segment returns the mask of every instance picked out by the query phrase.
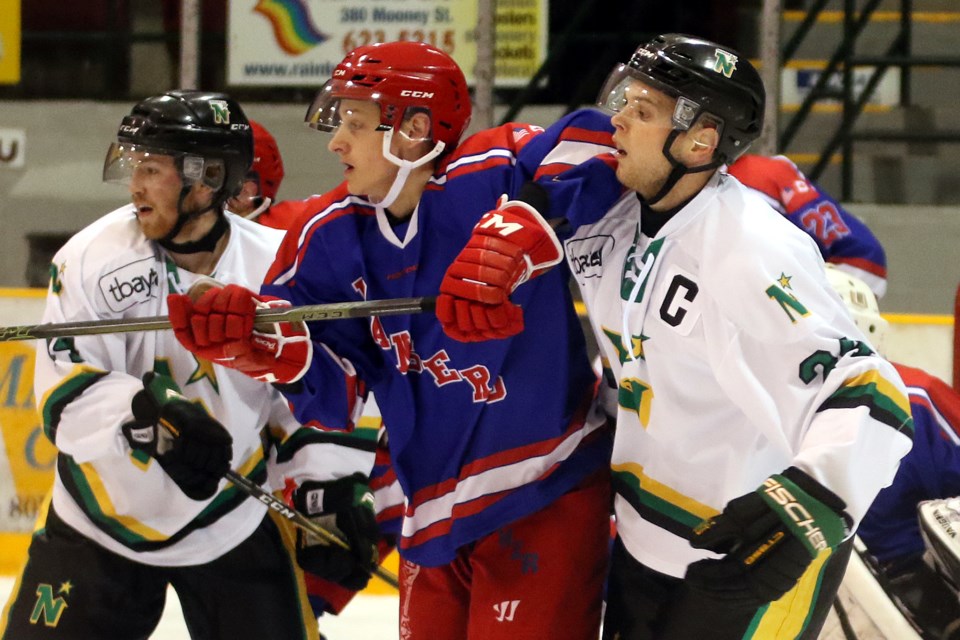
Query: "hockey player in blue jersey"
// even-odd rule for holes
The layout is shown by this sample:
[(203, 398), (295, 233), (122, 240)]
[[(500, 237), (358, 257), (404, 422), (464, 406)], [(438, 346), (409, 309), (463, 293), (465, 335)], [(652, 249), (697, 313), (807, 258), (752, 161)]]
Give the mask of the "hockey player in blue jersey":
[[(621, 192), (612, 167), (609, 118), (595, 112), (577, 113), (547, 130), (511, 123), (461, 139), (471, 113), (464, 75), (448, 55), (426, 44), (397, 42), (362, 47), (346, 55), (307, 113), (310, 126), (333, 133), (328, 146), (343, 161), (345, 182), (318, 200), (313, 215), (304, 215), (287, 236), (259, 296), (235, 286), (212, 290), (194, 303), (185, 297), (171, 297), (171, 320), (182, 343), (191, 351), (280, 386), (300, 420), (321, 428), (350, 430), (370, 389), (374, 393), (387, 429), (392, 463), (405, 497), (400, 546), (400, 637), (439, 639), (545, 638), (597, 638), (609, 531), (608, 434), (595, 403), (596, 382), (562, 267), (534, 279), (543, 268), (563, 258), (541, 214), (566, 218), (577, 204), (611, 205)], [(437, 295), (447, 269), (469, 240), (476, 263), (466, 269), (507, 274), (482, 302), (440, 297), (437, 313), (278, 326), (273, 334), (251, 331), (256, 306)], [(474, 332), (505, 339), (479, 344), (461, 341)], [(508, 302), (501, 291), (530, 278)], [(470, 238), (475, 227), (490, 232), (485, 243)]]
[[(845, 569), (851, 529), (880, 489), (893, 478), (897, 462), (910, 446), (911, 422), (905, 392), (893, 368), (870, 350), (825, 281), (820, 254), (812, 240), (737, 181), (718, 170), (741, 154), (760, 133), (766, 93), (758, 73), (743, 56), (719, 44), (680, 34), (664, 34), (639, 47), (629, 61), (613, 69), (597, 101), (612, 113), (619, 180), (631, 190), (606, 210), (588, 205), (573, 210), (558, 233), (584, 301), (616, 399), (617, 424), (611, 461), (617, 522), (603, 632), (609, 640), (815, 638)], [(447, 275), (494, 284), (466, 252)], [(469, 286), (449, 286), (455, 299), (475, 300)], [(485, 226), (479, 225), (470, 245), (485, 245)], [(526, 282), (509, 295), (511, 300), (525, 293)], [(483, 333), (459, 327), (471, 338)]]
[[(857, 531), (872, 559), (884, 589), (899, 599), (913, 621), (931, 638), (960, 638), (960, 606), (955, 593), (935, 570), (934, 563), (923, 558), (927, 549), (918, 517), (918, 504), (924, 501), (942, 500), (941, 508), (949, 507), (950, 500), (960, 496), (960, 395), (942, 380), (920, 369), (898, 363), (892, 363), (906, 385), (915, 431), (912, 449), (904, 456), (891, 485), (881, 490), (865, 515)], [(838, 269), (828, 267), (827, 274), (831, 284), (846, 304), (854, 320), (880, 354), (884, 353), (888, 323), (880, 314), (876, 298), (866, 282)], [(956, 566), (957, 558), (947, 558), (948, 564)], [(950, 512), (951, 519), (955, 522), (957, 517)]]
[(878, 299), (884, 295), (887, 285), (887, 269), (885, 252), (879, 241), (864, 223), (845, 209), (809, 179), (786, 157), (745, 154), (730, 165), (727, 171), (747, 187), (762, 195), (767, 202), (794, 224), (805, 231), (816, 241), (825, 261), (867, 283)]

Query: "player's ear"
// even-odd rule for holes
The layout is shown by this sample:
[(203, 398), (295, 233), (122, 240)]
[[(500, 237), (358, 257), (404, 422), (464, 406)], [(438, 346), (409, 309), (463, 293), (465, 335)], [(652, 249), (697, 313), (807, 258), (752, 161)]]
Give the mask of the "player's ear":
[(408, 159), (415, 159), (421, 157), (433, 147), (431, 133), (432, 122), (429, 113), (419, 112), (412, 115), (404, 121), (400, 127), (400, 135), (394, 137), (395, 141), (398, 137), (400, 142), (401, 157)]
[(251, 211), (256, 208), (254, 202), (258, 198), (260, 188), (258, 182), (254, 179), (245, 179), (242, 184), (238, 193), (227, 200), (227, 208), (231, 211), (238, 214), (243, 215)]
[(688, 156), (688, 162), (690, 166), (696, 166), (709, 163), (712, 159), (720, 140), (718, 129), (711, 123), (705, 123), (689, 133), (689, 146), (684, 150)]
[(202, 182), (195, 182), (192, 187), (191, 190), (194, 203), (201, 206), (207, 206), (214, 198), (216, 191), (212, 188)]
[(407, 132), (409, 138), (419, 141), (430, 138), (431, 124), (431, 117), (426, 113), (421, 112), (413, 115), (407, 122), (404, 127)]
[(719, 143), (719, 135), (716, 128), (705, 128), (697, 134), (695, 141), (695, 146), (702, 151), (712, 155)]

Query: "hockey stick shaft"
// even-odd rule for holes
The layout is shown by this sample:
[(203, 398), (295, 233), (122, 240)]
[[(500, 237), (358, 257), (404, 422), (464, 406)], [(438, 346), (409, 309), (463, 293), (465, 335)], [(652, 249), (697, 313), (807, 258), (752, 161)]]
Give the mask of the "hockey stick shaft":
[[(327, 542), (345, 549), (350, 549), (349, 545), (337, 535), (319, 525), (285, 503), (266, 490), (247, 478), (231, 470), (226, 473), (226, 478), (247, 494), (252, 496), (296, 525)], [(399, 584), (397, 576), (381, 566), (376, 566), (371, 573), (393, 587), (397, 589)]]
[[(321, 304), (259, 310), (256, 314), (255, 326), (259, 329), (268, 330), (270, 324), (278, 322), (305, 322), (377, 316), (400, 315), (432, 311), (435, 306), (435, 297), (418, 297)], [(145, 331), (170, 330), (171, 326), (168, 316), (152, 316), (140, 318), (124, 318), (113, 320), (101, 320), (0, 327), (0, 342)]]

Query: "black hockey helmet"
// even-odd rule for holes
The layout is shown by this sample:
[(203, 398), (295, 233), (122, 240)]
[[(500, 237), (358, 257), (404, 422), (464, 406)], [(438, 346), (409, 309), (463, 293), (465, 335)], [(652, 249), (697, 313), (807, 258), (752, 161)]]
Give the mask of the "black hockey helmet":
[(628, 62), (619, 66), (608, 78), (598, 97), (598, 106), (617, 112), (623, 107), (623, 90), (631, 77), (678, 99), (673, 118), (675, 130), (686, 131), (704, 114), (708, 114), (720, 123), (720, 137), (715, 156), (716, 164), (731, 163), (759, 136), (763, 125), (765, 90), (759, 74), (749, 60), (730, 48), (705, 40), (681, 34), (664, 34), (639, 47)]
[(249, 121), (238, 103), (225, 94), (196, 91), (172, 91), (143, 100), (134, 106), (130, 114), (124, 117), (118, 129), (117, 140), (111, 147), (104, 166), (104, 181), (128, 180), (128, 172), (122, 161), (126, 152), (137, 151), (169, 155), (175, 158), (186, 188), (199, 181), (219, 192), (215, 200), (217, 205), (238, 192), (253, 160), (253, 136)]

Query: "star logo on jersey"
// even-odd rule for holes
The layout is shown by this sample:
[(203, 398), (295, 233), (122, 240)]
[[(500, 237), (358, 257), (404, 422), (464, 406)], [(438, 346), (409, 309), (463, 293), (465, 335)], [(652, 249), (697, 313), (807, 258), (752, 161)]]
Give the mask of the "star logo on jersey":
[(61, 583), (61, 584), (58, 590), (58, 594), (69, 595), (73, 587), (72, 582), (68, 581)]
[(642, 334), (635, 336), (630, 336), (630, 346), (629, 351), (623, 342), (622, 335), (603, 326), (602, 330), (604, 334), (609, 340), (612, 346), (616, 349), (619, 361), (622, 365), (629, 360), (645, 360), (645, 356), (643, 346), (643, 342), (650, 338)]
[(787, 276), (782, 271), (777, 283), (783, 288), (786, 289), (791, 289), (790, 281), (792, 280), (792, 276)]
[(197, 364), (197, 368), (193, 372), (187, 380), (187, 384), (195, 383), (207, 379), (210, 383), (215, 391), (219, 393), (218, 381), (214, 367), (212, 362), (194, 355), (194, 358)]

